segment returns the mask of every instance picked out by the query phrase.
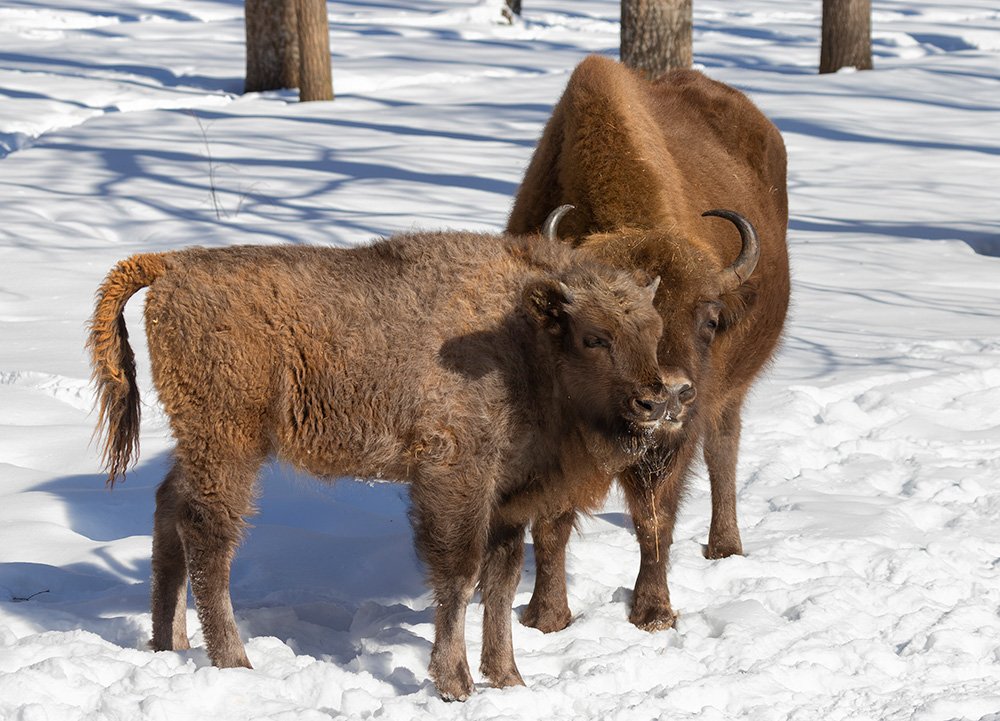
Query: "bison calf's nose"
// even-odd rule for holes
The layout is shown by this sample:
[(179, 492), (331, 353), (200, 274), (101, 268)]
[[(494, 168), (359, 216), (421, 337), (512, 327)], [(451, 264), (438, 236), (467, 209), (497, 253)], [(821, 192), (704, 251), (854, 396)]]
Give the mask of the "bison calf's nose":
[(636, 419), (640, 422), (654, 422), (658, 421), (663, 417), (667, 407), (667, 401), (652, 397), (634, 397), (631, 401), (631, 409), (634, 414)]

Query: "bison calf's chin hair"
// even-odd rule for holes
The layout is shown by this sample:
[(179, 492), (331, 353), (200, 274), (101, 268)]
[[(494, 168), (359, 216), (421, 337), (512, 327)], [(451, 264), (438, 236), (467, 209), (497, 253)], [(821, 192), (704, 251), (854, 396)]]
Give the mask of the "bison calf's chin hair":
[(466, 605), (478, 583), (485, 606), (481, 670), (494, 686), (521, 684), (511, 641), (511, 606), (520, 572), (525, 530), (534, 519), (580, 507), (581, 474), (618, 472), (633, 459), (631, 426), (656, 426), (663, 382), (656, 356), (663, 323), (653, 304), (656, 283), (596, 262), (552, 238), (425, 233), (398, 236), (353, 249), (247, 246), (138, 255), (118, 263), (100, 287), (88, 342), (96, 382), (105, 460), (111, 484), (123, 474), (138, 452), (139, 404), (134, 363), (122, 314), (129, 297), (147, 285), (145, 323), (153, 380), (176, 440), (173, 465), (157, 492), (153, 532), (151, 600), (154, 650), (187, 649), (186, 584), (191, 584), (209, 656), (217, 667), (250, 667), (229, 600), (229, 568), (253, 502), (260, 466), (272, 456), (321, 478), (386, 478), (409, 483), (415, 542), (438, 606), (429, 672), (445, 699), (465, 699), (473, 689), (463, 637)]
[[(640, 551), (630, 621), (649, 630), (671, 627), (674, 621), (666, 580), (668, 555), (677, 508), (697, 451), (701, 446), (711, 485), (712, 515), (705, 555), (714, 559), (743, 553), (736, 512), (736, 469), (744, 397), (777, 348), (789, 301), (789, 271), (785, 238), (788, 217), (785, 150), (779, 130), (740, 92), (690, 69), (669, 72), (654, 82), (607, 58), (590, 56), (575, 69), (544, 130), (519, 189), (506, 229), (512, 233), (543, 232), (577, 248), (590, 258), (622, 270), (641, 271), (663, 278), (654, 301), (664, 325), (658, 360), (663, 369), (665, 407), (662, 428), (618, 477), (633, 519)], [(601, 502), (613, 479), (595, 472), (578, 507), (537, 517), (532, 526), (537, 570), (534, 592), (522, 622), (545, 631), (558, 630), (570, 622), (565, 573), (565, 548), (576, 513)], [(575, 207), (557, 231), (545, 220), (552, 207)]]

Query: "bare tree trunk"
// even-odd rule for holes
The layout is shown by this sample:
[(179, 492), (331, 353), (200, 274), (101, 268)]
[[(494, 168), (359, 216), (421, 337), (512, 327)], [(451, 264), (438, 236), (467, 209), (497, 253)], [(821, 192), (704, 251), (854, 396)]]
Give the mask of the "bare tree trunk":
[(332, 100), (334, 96), (333, 92), (329, 37), (329, 29), (326, 0), (297, 0), (298, 14), (297, 18), (300, 55), (300, 101)]
[(296, 0), (245, 0), (246, 53), (246, 75), (244, 92), (250, 92), (297, 87), (299, 82), (299, 59), (297, 25)]
[(860, 70), (872, 69), (871, 24), (871, 0), (823, 0), (822, 9), (822, 28), (821, 51), (819, 73), (834, 72), (843, 67), (854, 67)]
[(624, 64), (642, 71), (652, 80), (672, 69), (689, 68), (692, 63), (692, 0), (621, 0), (621, 33), (620, 56)]

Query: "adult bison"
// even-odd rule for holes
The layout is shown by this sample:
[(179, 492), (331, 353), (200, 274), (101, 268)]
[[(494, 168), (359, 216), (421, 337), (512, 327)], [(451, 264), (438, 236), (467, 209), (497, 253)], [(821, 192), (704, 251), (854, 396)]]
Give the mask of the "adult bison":
[(177, 441), (173, 467), (157, 491), (152, 560), (153, 649), (189, 648), (185, 622), (186, 582), (190, 578), (209, 656), (217, 667), (250, 666), (235, 623), (228, 587), (231, 561), (251, 506), (258, 469), (272, 455), (317, 476), (396, 479), (411, 482), (412, 520), (438, 606), (429, 671), (443, 697), (462, 699), (473, 690), (464, 643), (465, 608), (478, 581), (485, 605), (481, 670), (497, 687), (523, 683), (514, 662), (510, 628), (511, 604), (520, 573), (525, 525), (566, 505), (581, 478), (629, 466), (661, 422), (668, 405), (656, 355), (662, 322), (651, 302), (657, 286), (644, 272), (623, 272), (595, 262), (557, 241), (454, 233), (399, 236), (360, 248), (244, 247), (137, 255), (116, 265), (100, 288), (89, 340), (111, 484), (137, 452), (139, 409), (134, 360), (122, 314), (127, 300), (148, 285), (145, 318), (153, 379)]
[[(630, 616), (632, 623), (649, 630), (670, 627), (674, 621), (666, 581), (666, 567), (676, 512), (696, 450), (701, 442), (711, 482), (712, 518), (705, 554), (712, 559), (743, 553), (736, 517), (735, 473), (744, 397), (777, 345), (788, 306), (789, 274), (785, 236), (787, 222), (786, 157), (780, 133), (742, 93), (693, 71), (675, 71), (652, 83), (613, 60), (591, 55), (575, 70), (543, 133), (516, 198), (506, 230), (526, 234), (539, 228), (550, 209), (564, 203), (576, 206), (560, 227), (561, 235), (593, 257), (623, 269), (645, 269), (662, 277), (655, 304), (665, 323), (658, 356), (680, 412), (673, 415), (642, 459), (618, 475), (638, 536), (641, 557)], [(559, 630), (571, 621), (565, 586), (565, 548), (576, 513), (575, 509), (537, 521), (532, 528), (537, 569), (534, 593), (521, 622), (545, 631)]]

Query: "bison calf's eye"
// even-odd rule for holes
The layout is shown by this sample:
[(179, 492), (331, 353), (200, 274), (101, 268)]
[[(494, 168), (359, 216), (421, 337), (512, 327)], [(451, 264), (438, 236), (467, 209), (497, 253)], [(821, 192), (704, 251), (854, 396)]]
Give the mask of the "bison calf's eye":
[(591, 335), (584, 338), (584, 345), (588, 348), (610, 348), (610, 342), (608, 339)]

